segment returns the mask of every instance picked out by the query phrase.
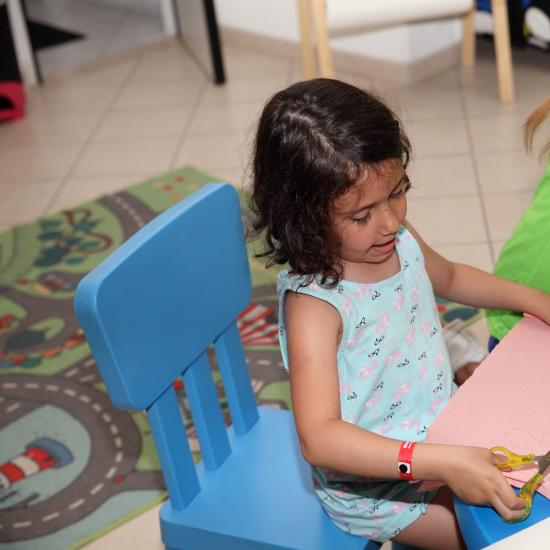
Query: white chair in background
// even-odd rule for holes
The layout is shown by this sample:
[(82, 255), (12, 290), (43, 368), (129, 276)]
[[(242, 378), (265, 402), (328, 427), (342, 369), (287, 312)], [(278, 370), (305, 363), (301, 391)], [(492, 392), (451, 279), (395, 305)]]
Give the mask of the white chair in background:
[[(465, 67), (472, 66), (475, 58), (475, 31), (474, 27), (475, 3), (471, 0), (298, 0), (298, 6), (302, 55), (305, 78), (312, 78), (318, 74), (325, 77), (334, 77), (334, 65), (330, 42), (331, 37), (354, 34), (376, 29), (414, 22), (453, 17), (462, 15), (464, 22), (464, 28), (462, 50), (462, 60)], [(492, 9), (500, 100), (505, 104), (514, 100), (514, 89), (507, 6), (506, 0), (492, 0)], [(317, 63), (315, 57), (315, 41), (317, 52)]]

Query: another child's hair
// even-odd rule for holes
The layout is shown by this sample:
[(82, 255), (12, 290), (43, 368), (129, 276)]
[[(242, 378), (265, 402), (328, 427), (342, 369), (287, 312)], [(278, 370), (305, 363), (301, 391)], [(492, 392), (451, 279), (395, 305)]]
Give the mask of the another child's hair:
[[(527, 151), (532, 151), (534, 135), (539, 127), (550, 115), (550, 97), (549, 97), (531, 113), (524, 124), (524, 141)], [(548, 141), (543, 148), (540, 154), (541, 159), (550, 154), (550, 141)]]
[(375, 169), (382, 161), (393, 158), (402, 160), (407, 166), (411, 151), (411, 146), (396, 115), (375, 96), (347, 83), (330, 79), (315, 79), (294, 84), (276, 94), (267, 102), (260, 119), (254, 148), (252, 210), (255, 215), (254, 230), (264, 232), (267, 250), (258, 256), (267, 256), (272, 264), (288, 263), (294, 273), (313, 276), (320, 275), (323, 284), (333, 285), (341, 278), (342, 267), (338, 255), (339, 242), (334, 232), (331, 219), (331, 210), (334, 199), (349, 190), (368, 169)]

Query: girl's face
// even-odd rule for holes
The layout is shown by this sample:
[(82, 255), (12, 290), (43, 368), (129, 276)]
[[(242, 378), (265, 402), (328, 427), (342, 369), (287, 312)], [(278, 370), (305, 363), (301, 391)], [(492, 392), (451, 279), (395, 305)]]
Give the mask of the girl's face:
[(406, 194), (410, 184), (401, 159), (388, 159), (378, 164), (376, 168), (367, 169), (356, 185), (334, 201), (332, 213), (333, 226), (341, 244), (339, 253), (344, 269), (344, 276), (348, 278), (356, 276), (366, 264), (378, 273), (383, 274), (386, 265), (390, 265), (389, 260), (394, 260), (396, 234), (405, 219), (407, 209)]

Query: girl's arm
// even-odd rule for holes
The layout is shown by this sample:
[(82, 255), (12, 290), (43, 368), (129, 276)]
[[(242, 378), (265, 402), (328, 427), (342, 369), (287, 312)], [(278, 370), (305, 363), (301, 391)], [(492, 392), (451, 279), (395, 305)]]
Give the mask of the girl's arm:
[[(311, 464), (361, 476), (392, 479), (398, 479), (397, 458), (401, 442), (375, 434), (341, 419), (340, 408), (340, 391), (336, 359), (341, 319), (336, 310), (326, 302), (307, 295), (286, 292), (284, 313), (287, 333), (292, 403), (296, 426), (303, 456)], [(516, 496), (502, 474), (494, 465), (496, 458), (488, 449), (442, 445), (420, 444), (415, 447), (412, 466), (414, 478), (443, 481), (466, 502), (492, 505), (503, 518), (508, 519), (521, 515), (525, 503)]]
[(423, 252), (427, 271), (431, 281), (435, 294), (444, 298), (475, 307), (502, 309), (529, 313), (550, 324), (550, 295), (539, 290), (498, 277), (476, 268), (447, 260), (427, 245), (412, 226), (406, 222), (407, 227), (416, 238)]

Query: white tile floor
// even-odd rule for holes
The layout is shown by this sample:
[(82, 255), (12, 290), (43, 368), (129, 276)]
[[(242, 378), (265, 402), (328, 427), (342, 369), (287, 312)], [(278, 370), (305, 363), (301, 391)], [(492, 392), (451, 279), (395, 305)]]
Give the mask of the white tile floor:
[[(215, 87), (176, 43), (166, 42), (143, 51), (102, 62), (49, 83), (28, 93), (28, 114), (24, 120), (0, 125), (0, 229), (23, 222), (189, 163), (238, 185), (247, 185), (246, 171), (255, 118), (269, 94), (299, 78), (299, 63), (229, 47), (225, 48), (228, 82), (224, 87)], [(338, 76), (382, 92), (401, 112), (413, 142), (414, 154), (410, 172), (414, 187), (409, 196), (409, 218), (434, 247), (448, 257), (490, 270), (501, 246), (526, 207), (531, 193), (544, 170), (536, 155), (528, 156), (522, 150), (520, 127), (526, 115), (550, 92), (550, 56), (534, 50), (514, 51), (517, 100), (513, 105), (501, 105), (497, 98), (495, 67), (490, 44), (480, 43), (477, 66), (468, 72), (457, 68), (415, 85), (395, 85), (356, 75)], [(156, 508), (88, 545), (89, 550), (131, 548), (138, 550), (161, 548)], [(484, 340), (484, 326), (475, 328)]]

